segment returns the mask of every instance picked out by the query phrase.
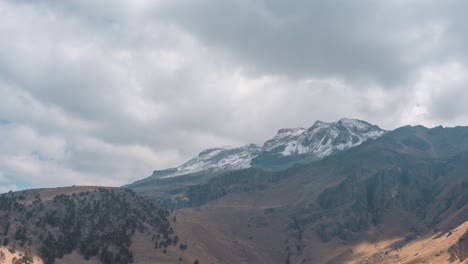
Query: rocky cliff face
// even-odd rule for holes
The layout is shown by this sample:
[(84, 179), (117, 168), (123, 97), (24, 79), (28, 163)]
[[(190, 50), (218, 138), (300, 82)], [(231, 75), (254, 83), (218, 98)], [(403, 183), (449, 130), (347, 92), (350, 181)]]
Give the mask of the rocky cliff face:
[(395, 167), (384, 169), (365, 179), (360, 179), (359, 175), (351, 176), (338, 185), (324, 190), (318, 197), (319, 208), (311, 215), (315, 216), (311, 220), (310, 215), (303, 215), (302, 220), (313, 222), (317, 227), (318, 233), (323, 240), (327, 241), (334, 237), (338, 237), (344, 240), (358, 240), (360, 232), (380, 223), (385, 211), (395, 208), (401, 208), (415, 214), (419, 217), (424, 217), (434, 199), (441, 190), (434, 181), (442, 170), (439, 166), (432, 164), (427, 164), (419, 168)]
[[(395, 208), (402, 209), (415, 215), (421, 219), (420, 225), (416, 229), (422, 232), (426, 231), (436, 226), (449, 216), (461, 210), (468, 201), (468, 179), (465, 174), (468, 169), (468, 154), (463, 147), (468, 141), (467, 128), (430, 129), (419, 127), (407, 127), (392, 132), (376, 141), (325, 161), (338, 167), (343, 167), (347, 170), (338, 170), (338, 177), (342, 179), (340, 184), (325, 189), (319, 194), (316, 205), (309, 210), (298, 210), (298, 219), (304, 224), (313, 224), (321, 238), (326, 242), (336, 236), (344, 240), (355, 240), (359, 238), (360, 232), (381, 222), (385, 212)], [(458, 225), (467, 220), (460, 216), (459, 219), (451, 218), (454, 225)], [(456, 135), (449, 141), (445, 141), (446, 137), (442, 134)], [(375, 157), (385, 157), (384, 161), (380, 158), (378, 163), (374, 161)], [(440, 139), (445, 140), (442, 145)]]
[(267, 183), (279, 180), (278, 175), (254, 169), (242, 170), (229, 172), (214, 178), (210, 180), (205, 184), (190, 186), (185, 192), (185, 196), (187, 203), (186, 205), (190, 207), (194, 207), (202, 205), (214, 200), (220, 198), (229, 193), (234, 192), (246, 191), (264, 188)]

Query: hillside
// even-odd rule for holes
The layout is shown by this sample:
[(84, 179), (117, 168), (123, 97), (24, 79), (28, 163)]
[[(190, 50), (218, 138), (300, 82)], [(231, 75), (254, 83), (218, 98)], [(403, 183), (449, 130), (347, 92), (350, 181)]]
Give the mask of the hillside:
[(174, 232), (172, 225), (176, 219), (163, 207), (157, 203), (139, 196), (130, 190), (115, 188), (89, 187), (68, 187), (64, 188), (30, 190), (4, 194), (0, 195), (0, 240), (2, 244), (0, 249), (6, 261), (1, 263), (12, 263), (13, 258), (17, 258), (15, 263), (42, 263), (46, 264), (59, 263), (144, 263), (193, 263), (197, 258), (201, 260), (209, 258), (201, 252), (194, 255), (192, 247)]

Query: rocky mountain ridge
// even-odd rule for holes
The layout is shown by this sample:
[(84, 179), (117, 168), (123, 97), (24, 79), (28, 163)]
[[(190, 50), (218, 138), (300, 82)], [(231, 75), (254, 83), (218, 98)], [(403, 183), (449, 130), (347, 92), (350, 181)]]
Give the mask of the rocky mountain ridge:
[(224, 172), (255, 167), (273, 171), (283, 169), (291, 166), (296, 163), (314, 161), (359, 145), (368, 140), (377, 138), (383, 135), (386, 131), (376, 126), (361, 120), (343, 118), (336, 122), (328, 123), (320, 121), (316, 121), (313, 126), (307, 129), (303, 128), (286, 128), (280, 129), (272, 139), (268, 140), (260, 147), (254, 144), (250, 144), (239, 147), (219, 147), (204, 150), (197, 156), (185, 163), (177, 167), (164, 170), (157, 170), (149, 177), (134, 183), (133, 185), (137, 185), (157, 179), (164, 179), (186, 175), (209, 174), (218, 174)]
[[(437, 127), (431, 129), (420, 126), (406, 126), (392, 131), (377, 139), (340, 153), (312, 163), (298, 165), (284, 171), (270, 172), (252, 168), (224, 173), (211, 179), (206, 183), (187, 187), (179, 196), (179, 202), (190, 208), (180, 209), (192, 223), (197, 217), (210, 223), (198, 225), (214, 228), (229, 241), (242, 241), (242, 246), (236, 246), (232, 258), (234, 262), (243, 260), (235, 254), (246, 254), (255, 263), (367, 263), (466, 263), (466, 228), (468, 224), (468, 137), (468, 127), (443, 128)], [(209, 239), (202, 236), (196, 236), (205, 243), (209, 244)], [(263, 254), (261, 250), (248, 250), (261, 247), (269, 254)], [(267, 233), (270, 238), (262, 240)], [(272, 259), (272, 254), (279, 255)]]

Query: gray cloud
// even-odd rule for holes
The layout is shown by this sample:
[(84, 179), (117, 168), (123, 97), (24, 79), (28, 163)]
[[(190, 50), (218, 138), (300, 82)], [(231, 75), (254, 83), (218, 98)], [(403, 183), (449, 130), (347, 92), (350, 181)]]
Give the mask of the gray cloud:
[(89, 184), (120, 185), (149, 175), (152, 170), (177, 165), (203, 149), (219, 145), (238, 145), (252, 142), (260, 144), (282, 127), (309, 126), (316, 120), (333, 121), (345, 116), (365, 119), (389, 129), (405, 124), (446, 125), (465, 124), (468, 120), (464, 88), (468, 82), (463, 10), (461, 1), (394, 1), (388, 2), (362, 1), (216, 1), (212, 0), (186, 1), (47, 1), (0, 1), (0, 37), (0, 178), (0, 192), (7, 189), (46, 185)]
[(239, 1), (225, 1), (207, 0), (186, 2), (177, 0), (167, 2), (156, 14), (194, 33), (200, 40), (209, 45), (225, 49), (249, 69), (260, 74), (281, 74), (291, 77), (306, 78), (311, 76), (343, 78), (347, 80), (376, 81), (389, 86), (406, 81), (422, 65), (429, 62), (446, 59), (460, 52), (466, 55), (464, 33), (465, 17), (463, 11), (467, 5), (462, 1), (397, 1), (383, 2), (362, 0), (352, 1), (301, 1), (287, 2), (279, 0)]
[(332, 76), (357, 78), (361, 77), (389, 81), (400, 79), (409, 69), (409, 65), (403, 61), (402, 43), (390, 39), (400, 28), (394, 29), (388, 20), (394, 21), (395, 10), (384, 11), (376, 1), (297, 1), (293, 3), (281, 1), (215, 1), (207, 0), (198, 2), (172, 1), (159, 13), (170, 21), (178, 24), (196, 34), (200, 39), (208, 44), (225, 48), (235, 57), (247, 62), (247, 68), (265, 74), (281, 74), (298, 77), (321, 76)]

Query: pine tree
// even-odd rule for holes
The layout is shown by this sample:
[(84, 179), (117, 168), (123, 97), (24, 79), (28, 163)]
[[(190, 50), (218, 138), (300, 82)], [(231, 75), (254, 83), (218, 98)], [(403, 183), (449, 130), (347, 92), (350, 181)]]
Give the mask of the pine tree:
[(26, 264), (30, 264), (34, 263), (34, 261), (32, 253), (31, 253), (30, 249), (27, 249), (25, 252), (25, 254), (22, 259), (23, 261), (22, 263)]
[(3, 242), (3, 246), (8, 246), (9, 242), (9, 238), (7, 237), (5, 238), (4, 238)]
[(6, 224), (4, 234), (4, 236), (7, 236), (9, 231), (10, 225), (10, 224), (9, 220)]

